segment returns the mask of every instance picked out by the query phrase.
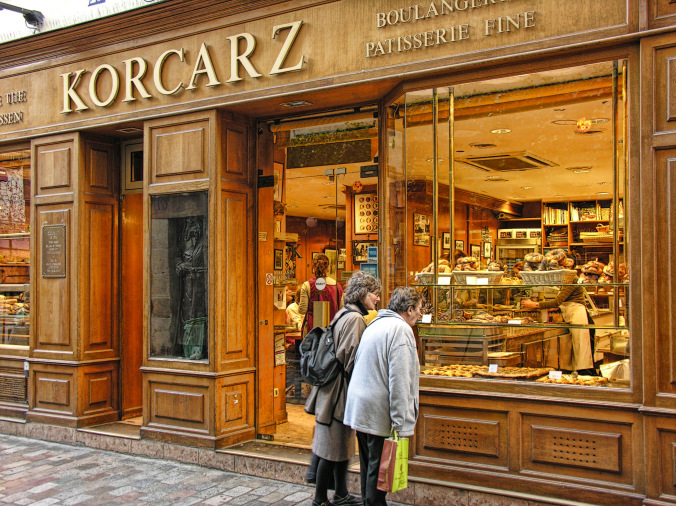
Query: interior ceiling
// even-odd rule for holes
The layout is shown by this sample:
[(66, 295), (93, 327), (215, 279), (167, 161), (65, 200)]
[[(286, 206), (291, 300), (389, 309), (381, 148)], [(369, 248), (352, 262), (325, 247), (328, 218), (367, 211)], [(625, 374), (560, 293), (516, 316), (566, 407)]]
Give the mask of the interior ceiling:
[[(454, 87), (454, 180), (456, 187), (507, 201), (608, 199), (613, 191), (612, 62), (512, 77)], [(392, 141), (395, 148), (390, 150), (390, 162), (396, 164), (404, 156), (409, 179), (433, 179), (432, 90), (424, 90), (408, 94), (400, 100), (396, 133)], [(287, 170), (286, 194), (289, 215), (308, 216), (331, 219), (334, 215), (345, 217), (345, 200), (340, 188), (359, 180), (359, 164), (347, 165), (347, 175), (336, 178), (339, 187), (337, 201), (333, 184), (323, 172), (333, 166)], [(437, 138), (438, 175), (440, 183), (449, 184), (449, 152), (448, 89), (438, 89), (439, 115)], [(487, 162), (485, 169), (464, 162), (473, 157), (493, 157), (510, 154), (506, 168), (519, 167), (525, 156), (535, 168), (528, 170), (500, 170), (500, 164)], [(586, 133), (580, 133), (576, 123), (583, 118), (592, 121)], [(332, 125), (327, 131), (340, 130), (348, 125)], [(618, 187), (618, 192), (621, 197), (624, 188)], [(621, 99), (617, 108), (623, 111)], [(404, 116), (407, 128), (403, 129)]]

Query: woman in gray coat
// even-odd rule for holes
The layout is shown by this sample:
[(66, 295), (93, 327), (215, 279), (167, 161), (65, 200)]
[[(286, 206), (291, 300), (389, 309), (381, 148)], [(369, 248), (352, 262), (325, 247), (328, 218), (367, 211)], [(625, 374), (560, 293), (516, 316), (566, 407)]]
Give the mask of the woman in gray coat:
[[(324, 387), (313, 387), (304, 407), (307, 413), (315, 415), (316, 420), (312, 451), (319, 459), (316, 476), (316, 491), (313, 506), (344, 505), (361, 505), (363, 501), (349, 494), (347, 487), (347, 475), (348, 461), (355, 453), (355, 432), (343, 423), (346, 394), (358, 346), (366, 325), (364, 318), (368, 311), (374, 309), (379, 301), (381, 285), (378, 279), (361, 271), (357, 271), (349, 280), (344, 296), (345, 307), (340, 310), (332, 320), (336, 323), (334, 329), (336, 357), (343, 365), (345, 373)], [(330, 503), (326, 491), (333, 475), (335, 486), (335, 493)]]

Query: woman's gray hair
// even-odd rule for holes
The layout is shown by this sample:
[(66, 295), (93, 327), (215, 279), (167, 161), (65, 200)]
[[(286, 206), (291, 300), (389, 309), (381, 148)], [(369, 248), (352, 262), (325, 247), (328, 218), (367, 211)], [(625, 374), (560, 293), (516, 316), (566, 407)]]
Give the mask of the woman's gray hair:
[(380, 294), (381, 288), (381, 284), (379, 280), (370, 274), (360, 271), (356, 271), (349, 280), (344, 295), (344, 303), (355, 304), (363, 299), (369, 293)]
[(397, 287), (393, 292), (388, 303), (388, 309), (398, 313), (402, 313), (407, 311), (409, 307), (415, 307), (423, 298), (423, 294), (419, 292), (413, 287)]

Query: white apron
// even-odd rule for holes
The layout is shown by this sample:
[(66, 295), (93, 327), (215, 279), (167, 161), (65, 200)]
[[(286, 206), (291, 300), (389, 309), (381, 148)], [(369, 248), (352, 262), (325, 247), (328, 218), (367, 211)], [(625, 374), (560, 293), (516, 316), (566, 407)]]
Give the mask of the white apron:
[[(560, 365), (561, 369), (577, 370), (593, 368), (592, 350), (590, 340), (590, 334), (588, 329), (570, 329), (572, 345), (572, 356), (569, 364), (561, 363)], [(574, 325), (588, 325), (587, 311), (584, 305), (576, 302), (563, 302), (560, 307), (564, 321), (569, 324)], [(569, 353), (560, 353), (562, 356), (569, 355)], [(561, 344), (565, 346), (564, 340), (561, 340)]]

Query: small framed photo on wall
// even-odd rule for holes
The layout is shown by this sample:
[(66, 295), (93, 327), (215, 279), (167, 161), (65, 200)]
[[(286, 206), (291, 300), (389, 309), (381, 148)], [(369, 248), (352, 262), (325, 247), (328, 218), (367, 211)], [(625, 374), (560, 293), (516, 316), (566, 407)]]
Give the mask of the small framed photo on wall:
[(413, 227), (413, 241), (414, 245), (429, 246), (430, 244), (430, 216), (421, 214), (415, 213), (413, 215), (414, 220)]
[(450, 233), (445, 232), (443, 233), (442, 234), (442, 249), (450, 249), (451, 245), (451, 237)]
[(480, 258), (481, 253), (481, 249), (479, 245), (477, 244), (471, 244), (470, 247), (470, 256), (472, 256), (476, 258)]
[(464, 252), (464, 241), (462, 240), (456, 240), (455, 243), (455, 248), (456, 250), (460, 250)]
[(492, 255), (492, 243), (487, 241), (483, 243), (483, 257), (487, 259), (490, 259)]
[(274, 270), (283, 270), (284, 268), (284, 253), (282, 249), (274, 249)]

